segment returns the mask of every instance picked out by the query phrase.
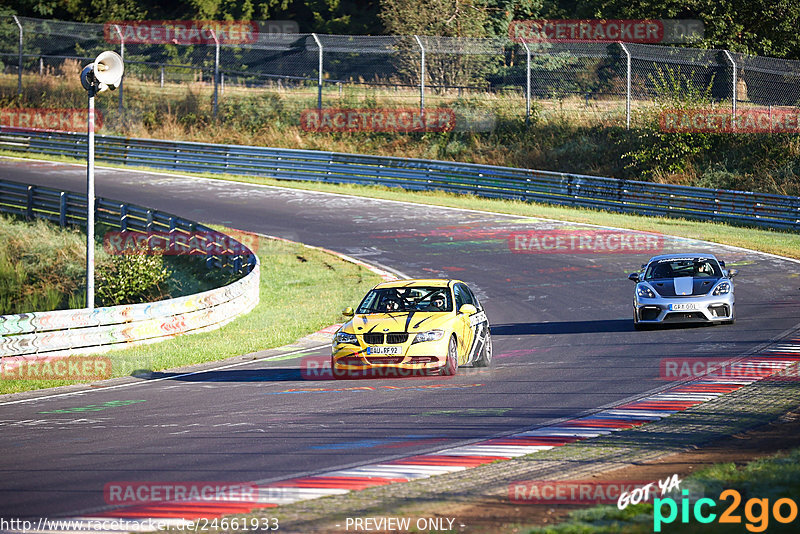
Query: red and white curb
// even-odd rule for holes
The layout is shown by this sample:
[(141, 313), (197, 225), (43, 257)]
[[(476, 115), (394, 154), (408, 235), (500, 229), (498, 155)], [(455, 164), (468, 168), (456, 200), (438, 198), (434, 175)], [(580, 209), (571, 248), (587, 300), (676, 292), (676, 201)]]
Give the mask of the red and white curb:
[(685, 382), (644, 398), (606, 409), (594, 414), (511, 435), (421, 455), (416, 455), (387, 462), (332, 471), (317, 475), (290, 479), (259, 487), (258, 497), (248, 502), (215, 501), (193, 502), (161, 502), (136, 505), (86, 517), (69, 518), (74, 522), (91, 525), (110, 520), (121, 522), (127, 521), (125, 530), (153, 531), (146, 526), (158, 522), (173, 526), (187, 525), (193, 520), (219, 518), (225, 515), (250, 513), (254, 511), (326, 496), (339, 495), (372, 487), (399, 483), (467, 469), (492, 462), (506, 460), (652, 422), (703, 403), (775, 374), (800, 361), (800, 336), (776, 344), (736, 362), (736, 376), (705, 376)]

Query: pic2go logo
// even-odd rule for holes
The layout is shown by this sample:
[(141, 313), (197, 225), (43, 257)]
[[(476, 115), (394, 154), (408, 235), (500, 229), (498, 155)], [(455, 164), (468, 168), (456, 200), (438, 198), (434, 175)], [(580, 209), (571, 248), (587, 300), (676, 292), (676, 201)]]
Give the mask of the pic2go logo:
[[(653, 518), (654, 532), (661, 532), (663, 525), (675, 522), (680, 511), (680, 523), (687, 524), (690, 520), (690, 513), (695, 521), (704, 524), (713, 523), (717, 518), (717, 514), (711, 511), (717, 507), (717, 502), (710, 498), (701, 498), (691, 504), (688, 497), (690, 491), (683, 489), (682, 493), (683, 497), (680, 505), (672, 498), (655, 498), (653, 505)], [(750, 498), (744, 503), (745, 528), (750, 532), (760, 533), (765, 531), (769, 525), (770, 516), (780, 523), (785, 524), (792, 523), (798, 516), (798, 507), (794, 500), (787, 498), (782, 498), (775, 500), (771, 507), (769, 498)], [(731, 500), (730, 504), (719, 517), (718, 522), (722, 524), (739, 524), (743, 523), (741, 515), (736, 513), (739, 506), (742, 502), (742, 497), (738, 490), (730, 489), (720, 492), (719, 500), (724, 501)]]

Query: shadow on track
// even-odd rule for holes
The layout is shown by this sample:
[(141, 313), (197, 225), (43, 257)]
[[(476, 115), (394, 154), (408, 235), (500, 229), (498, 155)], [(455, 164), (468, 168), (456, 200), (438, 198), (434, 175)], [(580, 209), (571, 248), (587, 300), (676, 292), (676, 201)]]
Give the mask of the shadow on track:
[(568, 334), (591, 333), (626, 332), (635, 332), (631, 318), (624, 319), (595, 320), (585, 321), (569, 321), (493, 324), (491, 326), (491, 335), (496, 336), (516, 336), (542, 334)]
[[(582, 321), (570, 321), (552, 322), (495, 324), (491, 325), (491, 332), (493, 336), (517, 336), (543, 334), (570, 334), (593, 333), (626, 332), (636, 332), (631, 318), (617, 319)], [(701, 328), (715, 325), (703, 323), (663, 323), (647, 328), (654, 331), (663, 330)]]
[[(143, 380), (166, 379), (190, 382), (323, 382), (336, 383), (344, 381), (373, 380), (386, 380), (390, 382), (416, 380), (446, 380), (453, 377), (443, 377), (433, 374), (429, 375), (416, 373), (410, 371), (391, 369), (381, 372), (354, 372), (354, 374), (341, 376), (335, 379), (329, 370), (306, 370), (299, 368), (234, 369), (203, 371), (189, 374), (178, 372), (155, 372), (145, 369), (135, 371), (130, 375)], [(474, 370), (470, 368), (463, 368), (460, 374), (475, 374), (486, 375), (490, 374), (490, 369), (479, 368)]]
[(134, 371), (131, 375), (141, 379), (148, 380), (167, 378), (181, 381), (194, 382), (267, 382), (300, 381), (308, 380), (299, 368), (293, 369), (257, 369), (225, 370), (201, 372), (187, 375), (180, 372), (154, 372), (147, 370)]

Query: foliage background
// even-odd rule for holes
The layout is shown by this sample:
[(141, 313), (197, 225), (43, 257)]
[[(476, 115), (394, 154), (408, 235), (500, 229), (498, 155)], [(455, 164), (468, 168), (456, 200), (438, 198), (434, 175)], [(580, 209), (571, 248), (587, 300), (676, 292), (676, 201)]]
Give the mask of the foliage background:
[(510, 20), (535, 18), (700, 19), (705, 25), (705, 40), (697, 46), (704, 48), (720, 48), (738, 52), (800, 60), (800, 33), (796, 31), (800, 18), (800, 4), (792, 0), (407, 0), (180, 0), (173, 2), (160, 2), (156, 0), (97, 0), (91, 3), (80, 0), (6, 0), (0, 8), (0, 17), (14, 13), (25, 16), (101, 23), (110, 20), (173, 19), (230, 20), (295, 20), (304, 34), (312, 32), (356, 35), (407, 34), (459, 36), (505, 36)]

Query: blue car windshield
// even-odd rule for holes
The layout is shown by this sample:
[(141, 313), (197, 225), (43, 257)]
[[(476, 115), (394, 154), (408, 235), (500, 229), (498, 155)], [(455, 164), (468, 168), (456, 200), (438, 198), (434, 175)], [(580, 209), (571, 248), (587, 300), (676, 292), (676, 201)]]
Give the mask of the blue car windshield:
[(374, 289), (369, 292), (358, 307), (356, 313), (360, 314), (406, 312), (416, 311), (433, 312), (449, 312), (453, 310), (451, 294), (449, 287), (416, 287), (398, 287)]
[(667, 259), (651, 262), (647, 267), (644, 280), (663, 279), (667, 279), (683, 277), (704, 278), (718, 278), (722, 276), (722, 271), (717, 261), (711, 258), (678, 258), (674, 259)]

